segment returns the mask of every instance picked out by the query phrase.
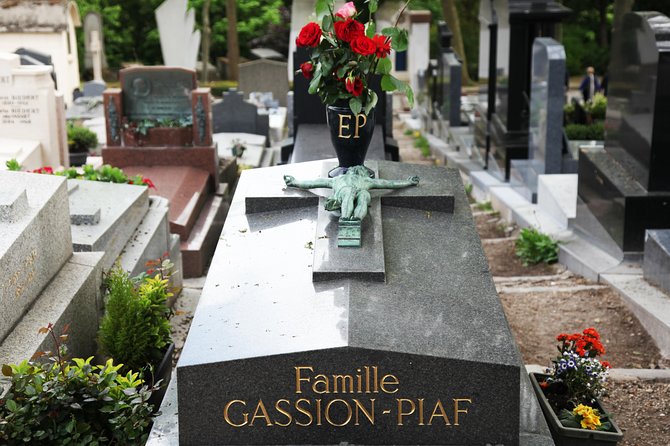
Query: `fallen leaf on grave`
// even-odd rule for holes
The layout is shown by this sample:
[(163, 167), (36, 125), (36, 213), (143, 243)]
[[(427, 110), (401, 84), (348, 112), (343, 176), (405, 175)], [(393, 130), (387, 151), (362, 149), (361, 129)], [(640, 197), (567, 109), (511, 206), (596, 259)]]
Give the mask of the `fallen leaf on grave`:
[(185, 311), (180, 310), (176, 310), (175, 312), (174, 310), (174, 315), (179, 316), (187, 313), (183, 312)]
[(247, 229), (240, 229), (239, 232), (242, 233), (246, 233), (247, 231)]
[(313, 248), (313, 242), (311, 241), (305, 244), (305, 248), (312, 250)]

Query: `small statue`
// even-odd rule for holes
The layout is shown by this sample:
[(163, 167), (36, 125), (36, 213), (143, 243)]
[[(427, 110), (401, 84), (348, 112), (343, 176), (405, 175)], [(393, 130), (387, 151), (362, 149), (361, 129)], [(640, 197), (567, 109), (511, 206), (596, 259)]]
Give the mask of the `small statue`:
[(340, 235), (344, 226), (349, 226), (354, 222), (358, 228), (358, 245), (339, 245), (343, 246), (360, 246), (360, 222), (366, 217), (371, 199), (369, 189), (397, 189), (419, 185), (419, 176), (410, 177), (406, 180), (390, 180), (369, 178), (368, 168), (361, 166), (354, 166), (349, 168), (345, 174), (332, 178), (322, 178), (311, 180), (300, 181), (289, 175), (284, 175), (284, 180), (287, 186), (304, 189), (325, 188), (331, 188), (333, 192), (332, 196), (325, 202), (325, 209), (329, 211), (341, 210), (340, 223)]

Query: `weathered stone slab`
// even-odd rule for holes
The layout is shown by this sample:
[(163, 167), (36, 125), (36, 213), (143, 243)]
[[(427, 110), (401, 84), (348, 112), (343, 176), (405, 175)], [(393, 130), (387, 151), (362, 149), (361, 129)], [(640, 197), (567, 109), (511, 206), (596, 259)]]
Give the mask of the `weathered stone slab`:
[(102, 262), (103, 268), (107, 269), (112, 266), (148, 210), (149, 200), (148, 188), (144, 186), (80, 180), (67, 180), (74, 185), (69, 196), (73, 248), (78, 252), (105, 251)]
[(71, 255), (72, 251), (66, 180), (61, 177), (20, 172), (0, 171), (0, 183), (4, 192), (0, 194), (8, 198), (0, 200), (9, 203), (6, 214), (10, 217), (0, 223), (0, 312), (0, 340), (6, 337), (45, 286)]
[(670, 296), (670, 230), (647, 230), (644, 252), (643, 274), (646, 280), (661, 289)]
[(95, 354), (97, 347), (95, 341), (99, 327), (99, 322), (102, 315), (102, 297), (100, 292), (103, 272), (101, 261), (103, 253), (75, 253), (51, 281), (32, 306), (4, 341), (0, 343), (0, 364), (18, 363), (33, 356), (36, 351), (54, 350), (53, 341), (47, 336), (38, 332), (39, 328), (43, 327), (53, 322), (55, 332), (60, 334), (66, 325), (70, 324), (69, 338), (67, 343), (69, 353), (74, 356), (85, 357)]
[[(247, 171), (243, 174), (226, 221), (178, 368), (178, 403), (180, 444), (392, 444), (520, 444), (520, 434), (543, 423), (536, 405), (532, 407), (533, 423), (521, 419), (522, 365), (487, 266), (457, 170), (379, 162), (380, 178), (405, 178), (417, 173), (428, 188), (453, 191), (452, 212), (437, 211), (446, 207), (438, 201), (426, 210), (382, 204), (383, 244), (386, 273), (386, 284), (353, 277), (313, 283), (313, 254), (307, 243), (315, 242), (318, 211), (315, 206), (249, 213), (247, 197), (259, 187), (282, 183), (284, 173), (311, 179), (321, 174), (322, 163), (316, 162)], [(525, 396), (523, 410), (534, 403)], [(539, 429), (539, 438), (546, 440), (546, 430)]]

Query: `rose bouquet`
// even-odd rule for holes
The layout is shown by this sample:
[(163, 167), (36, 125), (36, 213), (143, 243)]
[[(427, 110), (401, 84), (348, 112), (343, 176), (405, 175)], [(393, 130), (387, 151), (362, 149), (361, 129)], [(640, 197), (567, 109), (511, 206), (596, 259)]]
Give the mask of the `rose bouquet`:
[(367, 115), (377, 104), (377, 94), (369, 87), (371, 78), (375, 74), (381, 75), (381, 86), (384, 91), (401, 91), (406, 95), (411, 107), (413, 103), (413, 93), (408, 84), (391, 76), (392, 63), (389, 57), (391, 50), (402, 51), (407, 49), (407, 31), (398, 29), (397, 24), (409, 2), (401, 10), (394, 26), (378, 31), (372, 15), (377, 9), (378, 0), (366, 0), (369, 20), (362, 20), (363, 14), (357, 10), (353, 2), (349, 2), (335, 12), (332, 0), (316, 0), (316, 13), (317, 21), (308, 23), (302, 28), (296, 40), (297, 46), (311, 48), (310, 60), (302, 64), (298, 72), (310, 81), (308, 90), (310, 94), (318, 94), (322, 102), (327, 105), (346, 102), (354, 114), (363, 113)]
[(559, 355), (552, 362), (552, 367), (547, 370), (548, 376), (539, 384), (561, 423), (564, 427), (608, 431), (612, 429), (612, 424), (608, 419), (609, 415), (603, 412), (599, 407), (597, 399), (605, 395), (608, 370), (611, 366), (607, 361), (601, 361), (597, 357), (605, 353), (605, 349), (601, 342), (599, 333), (593, 328), (587, 328), (581, 333), (568, 334), (562, 333), (557, 336)]

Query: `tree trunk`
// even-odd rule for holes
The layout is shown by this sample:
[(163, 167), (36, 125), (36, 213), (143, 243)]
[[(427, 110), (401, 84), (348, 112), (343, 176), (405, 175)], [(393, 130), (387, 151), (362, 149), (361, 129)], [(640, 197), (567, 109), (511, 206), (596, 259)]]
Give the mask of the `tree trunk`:
[(228, 69), (228, 79), (230, 80), (239, 81), (239, 67), (238, 67), (240, 59), (238, 38), (237, 29), (236, 6), (235, 0), (226, 0), (226, 11), (228, 24), (227, 31), (227, 47)]
[(455, 2), (455, 0), (442, 0), (442, 6), (445, 19), (446, 22), (453, 34), (452, 43), (454, 50), (462, 60), (462, 81), (463, 85), (470, 85), (472, 81), (469, 75), (466, 55), (464, 49), (463, 40), (460, 27), (460, 22)]
[(208, 82), (208, 73), (211, 33), (209, 12), (211, 0), (205, 0), (203, 4), (202, 15), (203, 24), (201, 56), (202, 65), (203, 69), (202, 68), (201, 82), (205, 83)]
[(606, 48), (609, 46), (607, 35), (608, 28), (607, 25), (607, 8), (608, 0), (598, 0), (599, 18), (599, 24), (598, 37), (599, 43), (601, 47)]

